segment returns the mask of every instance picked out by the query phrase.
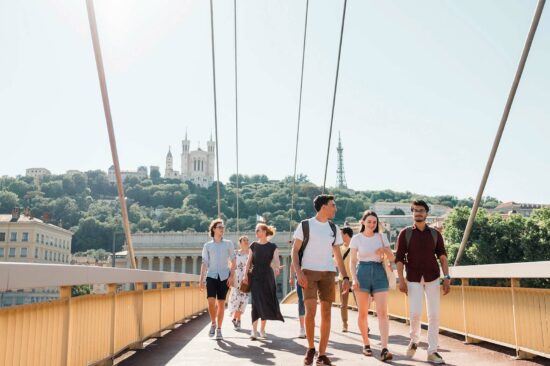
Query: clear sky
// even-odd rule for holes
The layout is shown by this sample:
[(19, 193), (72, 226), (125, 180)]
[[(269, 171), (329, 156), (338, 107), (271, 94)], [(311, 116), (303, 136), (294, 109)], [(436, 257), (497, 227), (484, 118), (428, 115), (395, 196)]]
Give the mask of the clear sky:
[[(328, 183), (336, 183), (336, 138), (340, 130), (344, 146), (344, 161), (348, 187), (355, 189), (390, 189), (436, 195), (474, 196), (484, 169), (535, 8), (534, 0), (388, 1), (348, 0)], [(106, 169), (112, 164), (84, 0), (0, 0), (0, 117), (2, 152), (0, 175), (19, 175), (30, 167), (45, 167), (53, 171)], [(122, 169), (135, 169), (140, 165), (159, 165), (163, 173), (167, 149), (171, 145), (179, 171), (181, 143), (187, 129), (193, 148), (204, 147), (214, 129), (209, 11), (207, 0), (97, 0), (96, 10)], [(238, 36), (240, 173), (263, 174), (276, 179), (292, 174), (293, 166), (305, 0), (238, 0)], [(549, 203), (550, 73), (550, 9), (545, 9), (485, 193), (505, 201)], [(343, 0), (310, 0), (298, 169), (320, 185), (323, 178)], [(222, 182), (235, 172), (235, 128), (233, 0), (214, 0), (220, 163)]]

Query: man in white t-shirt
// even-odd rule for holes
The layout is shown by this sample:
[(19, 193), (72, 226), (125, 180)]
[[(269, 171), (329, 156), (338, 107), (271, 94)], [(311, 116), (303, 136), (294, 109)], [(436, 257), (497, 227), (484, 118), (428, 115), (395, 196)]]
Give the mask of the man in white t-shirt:
[(321, 314), (319, 352), (316, 365), (332, 365), (326, 354), (326, 351), (330, 330), (332, 304), (335, 300), (335, 277), (336, 273), (335, 262), (343, 276), (342, 292), (349, 292), (349, 278), (344, 265), (339, 247), (343, 242), (340, 230), (330, 220), (334, 218), (336, 213), (336, 205), (334, 201), (334, 196), (322, 194), (316, 197), (313, 202), (317, 213), (315, 217), (302, 221), (298, 226), (294, 234), (294, 242), (292, 250), (292, 262), (297, 275), (299, 285), (303, 288), (304, 301), (306, 310), (305, 324), (308, 343), (308, 349), (304, 361), (304, 365), (312, 365), (315, 354), (314, 339), (315, 319), (318, 296), (321, 304)]

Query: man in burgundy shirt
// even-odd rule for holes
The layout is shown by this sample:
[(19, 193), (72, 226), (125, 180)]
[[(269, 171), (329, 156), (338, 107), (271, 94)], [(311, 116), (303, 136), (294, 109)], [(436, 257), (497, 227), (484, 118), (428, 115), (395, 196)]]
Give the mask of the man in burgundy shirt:
[[(405, 228), (401, 231), (398, 238), (396, 261), (399, 279), (399, 290), (409, 296), (410, 334), (411, 339), (407, 351), (407, 357), (414, 357), (420, 338), (420, 320), (422, 312), (422, 296), (425, 292), (428, 320), (428, 340), (427, 361), (437, 364), (443, 364), (445, 360), (437, 353), (438, 347), (439, 319), (440, 307), (440, 270), (437, 260), (439, 259), (444, 276), (443, 285), (443, 295), (449, 294), (450, 288), (450, 280), (447, 256), (443, 239), (440, 233), (436, 230), (427, 226), (426, 219), (430, 208), (424, 200), (414, 200), (411, 206), (414, 222), (414, 226)], [(406, 267), (406, 280), (403, 274)]]

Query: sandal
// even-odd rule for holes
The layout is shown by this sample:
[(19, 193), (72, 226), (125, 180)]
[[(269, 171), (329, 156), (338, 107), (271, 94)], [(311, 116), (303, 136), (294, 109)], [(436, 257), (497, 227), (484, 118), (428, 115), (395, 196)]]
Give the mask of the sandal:
[(383, 348), (381, 352), (380, 360), (385, 362), (393, 359), (393, 355), (389, 351), (387, 348)]
[(364, 355), (367, 356), (373, 356), (373, 353), (371, 349), (370, 345), (364, 345), (363, 352)]

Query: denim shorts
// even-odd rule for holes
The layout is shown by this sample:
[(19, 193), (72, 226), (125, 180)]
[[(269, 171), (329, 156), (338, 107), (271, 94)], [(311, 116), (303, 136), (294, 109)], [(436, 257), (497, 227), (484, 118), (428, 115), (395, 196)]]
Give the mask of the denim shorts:
[(357, 276), (359, 283), (361, 291), (365, 291), (371, 294), (371, 295), (378, 292), (388, 291), (389, 286), (387, 276), (382, 263), (378, 262), (365, 262), (361, 261), (357, 267)]

